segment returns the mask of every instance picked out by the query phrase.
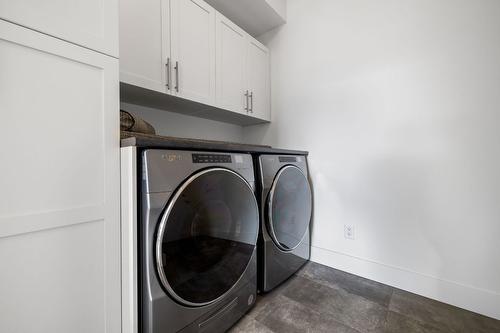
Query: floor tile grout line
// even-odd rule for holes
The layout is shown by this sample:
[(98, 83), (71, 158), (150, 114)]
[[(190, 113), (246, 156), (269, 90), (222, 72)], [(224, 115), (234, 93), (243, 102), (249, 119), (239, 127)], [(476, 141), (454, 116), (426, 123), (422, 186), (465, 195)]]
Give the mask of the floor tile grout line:
[[(413, 321), (422, 325), (428, 325), (436, 329), (440, 330), (440, 328), (428, 322), (421, 320), (417, 320), (417, 319), (406, 315), (406, 314), (391, 310), (391, 304), (393, 301), (395, 291), (400, 289), (389, 286), (391, 294), (389, 298), (389, 303), (385, 306), (371, 300), (361, 295), (356, 294), (352, 293), (344, 288), (340, 285), (338, 287), (350, 295), (360, 297), (369, 302), (383, 307), (385, 311), (385, 315), (382, 324), (386, 324), (388, 316), (390, 312), (400, 315), (404, 317), (409, 320)], [(330, 289), (335, 289), (328, 285), (319, 282), (315, 280), (313, 276), (303, 275), (296, 274), (296, 275), (306, 279), (314, 283), (321, 285)], [(345, 323), (341, 323), (349, 327), (354, 329), (356, 329)], [(352, 276), (354, 277), (358, 277), (354, 274), (346, 273)], [(327, 267), (328, 269), (335, 270), (335, 269)], [(370, 280), (365, 278), (361, 277), (361, 279)]]
[[(480, 332), (485, 333), (500, 332), (500, 320), (497, 324), (487, 321), (481, 321), (482, 316), (466, 310), (419, 295), (386, 285), (389, 289), (384, 289), (381, 293), (377, 293), (377, 287), (365, 282), (370, 280), (347, 272), (348, 276), (337, 275), (334, 268), (310, 262), (311, 267), (304, 266), (282, 285), (274, 290), (275, 294), (270, 296), (258, 313), (260, 320), (256, 316), (250, 319), (256, 321), (254, 325), (261, 325), (273, 333), (279, 333), (284, 332), (279, 323), (295, 326), (282, 314), (278, 316), (269, 317), (275, 307), (279, 307), (282, 302), (293, 304), (292, 308), (299, 311), (306, 311), (311, 318), (308, 329), (301, 325), (302, 330), (310, 331), (316, 328), (327, 329), (331, 326), (339, 325), (356, 333), (375, 333), (384, 332), (391, 329), (401, 332), (416, 329), (437, 333), (451, 332), (458, 333)], [(327, 297), (353, 297), (379, 307), (379, 312), (376, 317), (361, 317), (362, 322), (358, 322), (350, 313), (346, 318), (343, 310), (326, 308), (319, 303), (313, 306), (315, 298), (301, 300), (300, 292), (296, 292), (305, 282), (312, 290), (321, 287), (315, 291), (320, 293), (325, 292)], [(375, 326), (366, 325), (371, 318), (376, 318), (377, 322)], [(274, 330), (266, 324), (265, 318), (273, 325)], [(325, 270), (320, 269), (314, 265), (324, 266)], [(292, 282), (297, 278), (302, 280)], [(315, 320), (320, 320), (318, 326)], [(290, 314), (285, 310), (284, 315)], [(445, 304), (445, 308), (440, 307)]]
[[(352, 293), (340, 286), (337, 287), (347, 294), (347, 297), (355, 297), (360, 298), (376, 307), (380, 307), (384, 314), (384, 319), (388, 311), (387, 306), (384, 306), (367, 298), (357, 294)], [(313, 283), (325, 288), (330, 289), (333, 291), (337, 291), (336, 288), (332, 288), (331, 286), (323, 284), (318, 281), (313, 278), (315, 277), (309, 277), (305, 275), (300, 275), (296, 274), (295, 277), (303, 278)], [(368, 331), (361, 331), (353, 326), (348, 322), (343, 322), (338, 320), (334, 318), (329, 319), (343, 326), (353, 330), (360, 333), (368, 333)], [(283, 294), (281, 295), (296, 302), (304, 306), (304, 304), (298, 300), (292, 299)], [(325, 313), (319, 312), (320, 316)], [(392, 288), (391, 291), (392, 294)], [(315, 311), (318, 312), (320, 311)]]
[[(330, 320), (338, 324), (349, 328), (359, 333), (364, 333), (351, 326), (346, 323), (341, 322), (334, 318), (330, 318)], [(283, 294), (281, 292), (277, 295), (283, 296), (282, 297), (287, 299), (290, 302), (294, 303), (302, 307), (306, 306), (302, 303)], [(259, 320), (257, 320), (254, 316), (254, 320), (265, 326), (272, 331), (276, 332), (270, 328), (266, 324)], [(308, 309), (311, 311), (315, 313), (320, 317), (321, 317), (322, 313), (314, 309)], [(265, 318), (268, 316), (264, 317)]]
[[(386, 305), (381, 304), (370, 299), (362, 295), (357, 294), (350, 291), (346, 289), (340, 285), (338, 285), (338, 288), (342, 289), (342, 290), (350, 295), (363, 298), (365, 300), (371, 303), (375, 304), (384, 308), (389, 309), (389, 305), (391, 300), (394, 293), (394, 288), (390, 286), (388, 286), (391, 290), (391, 295), (389, 299), (389, 303)], [(319, 285), (326, 287), (330, 289), (334, 290), (336, 289), (324, 283), (322, 283), (316, 280), (312, 277), (310, 277), (306, 275), (302, 275), (294, 274), (294, 276), (296, 276), (307, 279), (308, 280)], [(370, 279), (362, 278), (368, 280)]]

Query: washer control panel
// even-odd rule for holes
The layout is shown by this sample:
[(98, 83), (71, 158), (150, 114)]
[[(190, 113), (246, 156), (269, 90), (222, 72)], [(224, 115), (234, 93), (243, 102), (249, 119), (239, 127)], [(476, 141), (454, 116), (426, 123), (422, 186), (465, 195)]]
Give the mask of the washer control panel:
[(193, 163), (232, 163), (232, 160), (231, 155), (219, 154), (206, 154), (194, 153), (196, 154), (192, 154), (192, 159)]
[(288, 163), (297, 162), (297, 157), (293, 156), (279, 156), (279, 162), (284, 163)]

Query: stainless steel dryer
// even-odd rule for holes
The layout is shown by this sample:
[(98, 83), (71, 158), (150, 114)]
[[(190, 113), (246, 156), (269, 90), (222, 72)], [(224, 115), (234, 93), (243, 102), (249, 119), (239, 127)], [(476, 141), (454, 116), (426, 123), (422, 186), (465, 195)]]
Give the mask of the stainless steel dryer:
[(250, 155), (149, 149), (142, 152), (142, 175), (139, 232), (139, 295), (140, 299), (139, 310), (140, 331), (144, 333), (189, 332), (223, 332), (235, 323), (254, 303), (256, 292), (256, 246), (259, 224), (259, 212), (254, 193), (255, 184), (252, 159)]
[(306, 156), (274, 155), (260, 155), (257, 159), (257, 164), (259, 179), (259, 190), (258, 197), (260, 201), (261, 221), (261, 226), (258, 243), (258, 269), (259, 273), (258, 284), (259, 291), (266, 292), (270, 291), (292, 275), (310, 258), (310, 223), (312, 211), (312, 194), (309, 182)]

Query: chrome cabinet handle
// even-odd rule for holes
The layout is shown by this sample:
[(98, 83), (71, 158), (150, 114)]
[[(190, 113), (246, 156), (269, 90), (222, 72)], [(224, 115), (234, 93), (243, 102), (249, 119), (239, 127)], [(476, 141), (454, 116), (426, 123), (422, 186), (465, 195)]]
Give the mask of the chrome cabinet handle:
[(179, 65), (178, 61), (176, 61), (174, 69), (175, 69), (176, 75), (176, 83), (175, 88), (176, 92), (179, 92)]
[(244, 109), (245, 109), (245, 111), (249, 112), (249, 92), (247, 89), (245, 94), (244, 94), (246, 98), (246, 105)]
[(167, 58), (166, 67), (166, 84), (167, 90), (170, 90), (170, 58)]
[(250, 107), (250, 111), (253, 115), (253, 91), (251, 92), (249, 98), (250, 96), (250, 104), (251, 102)]

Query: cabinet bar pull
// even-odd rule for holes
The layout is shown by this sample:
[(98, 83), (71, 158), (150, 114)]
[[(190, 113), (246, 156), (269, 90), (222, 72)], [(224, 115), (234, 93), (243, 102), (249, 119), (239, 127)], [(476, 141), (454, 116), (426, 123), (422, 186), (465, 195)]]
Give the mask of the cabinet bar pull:
[(175, 69), (176, 75), (176, 83), (175, 88), (176, 92), (179, 92), (179, 65), (178, 61), (176, 61), (174, 69)]
[(167, 90), (170, 90), (170, 58), (167, 58), (166, 67), (166, 84)]
[(249, 112), (249, 92), (247, 89), (245, 94), (244, 94), (246, 98), (246, 105), (244, 109), (245, 109), (245, 111)]
[(251, 92), (249, 98), (250, 96), (250, 104), (251, 102), (250, 107), (250, 111), (253, 115), (253, 91)]

